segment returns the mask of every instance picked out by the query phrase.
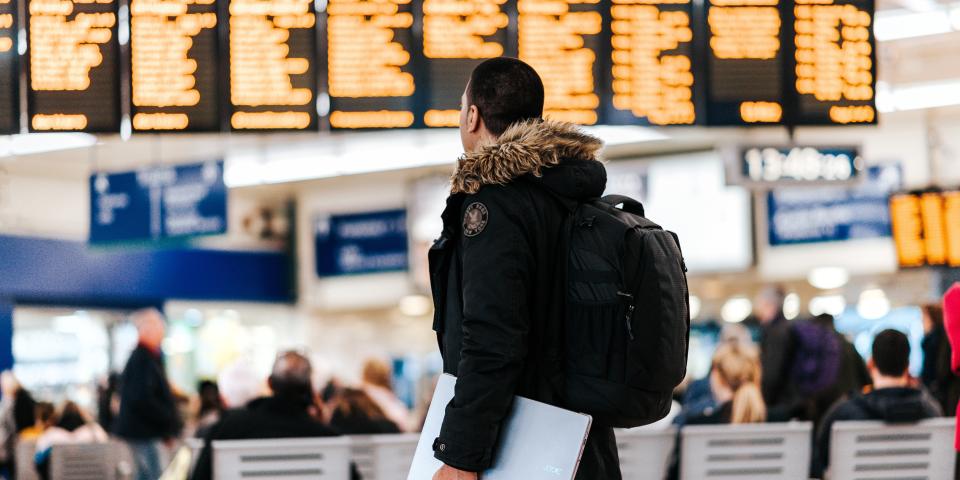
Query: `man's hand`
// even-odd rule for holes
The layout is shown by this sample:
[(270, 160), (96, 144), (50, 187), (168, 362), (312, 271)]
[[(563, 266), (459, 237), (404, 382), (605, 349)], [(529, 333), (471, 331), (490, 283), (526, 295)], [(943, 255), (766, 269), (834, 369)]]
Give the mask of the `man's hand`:
[(479, 480), (479, 474), (472, 472), (463, 471), (447, 465), (445, 465), (433, 476), (433, 480)]

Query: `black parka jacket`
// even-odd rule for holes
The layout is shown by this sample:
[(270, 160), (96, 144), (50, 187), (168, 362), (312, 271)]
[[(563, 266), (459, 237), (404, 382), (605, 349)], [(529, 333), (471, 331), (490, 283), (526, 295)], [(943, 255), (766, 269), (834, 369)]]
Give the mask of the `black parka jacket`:
[[(560, 406), (562, 350), (562, 231), (565, 218), (579, 202), (603, 195), (607, 172), (596, 156), (603, 143), (570, 124), (550, 121), (536, 121), (513, 125), (493, 144), (461, 157), (443, 217), (444, 231), (430, 251), (431, 276), (435, 307), (434, 328), (437, 332), (445, 372), (458, 377), (454, 398), (447, 407), (440, 435), (433, 444), (436, 457), (451, 466), (467, 471), (483, 471), (493, 464), (500, 427), (516, 395)], [(608, 429), (596, 428), (588, 441), (578, 478), (620, 479), (614, 434)]]

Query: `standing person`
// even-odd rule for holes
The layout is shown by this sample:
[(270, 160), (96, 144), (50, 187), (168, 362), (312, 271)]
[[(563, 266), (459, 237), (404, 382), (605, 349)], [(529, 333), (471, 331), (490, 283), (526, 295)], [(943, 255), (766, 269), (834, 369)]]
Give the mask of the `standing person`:
[(762, 373), (762, 392), (767, 406), (788, 408), (793, 398), (789, 391), (789, 380), (795, 349), (794, 336), (789, 322), (783, 312), (785, 294), (782, 288), (770, 286), (764, 289), (755, 300), (755, 315), (760, 325), (760, 354)]
[(371, 358), (365, 362), (362, 372), (362, 389), (376, 404), (389, 420), (403, 431), (413, 431), (410, 411), (397, 396), (393, 390), (392, 379), (392, 369), (384, 360)]
[[(950, 367), (951, 371), (955, 376), (960, 374), (960, 283), (955, 283), (945, 294), (943, 300), (944, 325), (951, 351), (951, 358)], [(956, 405), (955, 416), (958, 422), (955, 431), (955, 449), (958, 453), (957, 470), (956, 468), (955, 478), (960, 478), (960, 405)], [(954, 414), (953, 409), (946, 414)]]
[[(596, 158), (603, 142), (566, 123), (542, 120), (544, 91), (541, 79), (529, 65), (509, 57), (485, 60), (473, 70), (461, 100), (460, 133), (465, 153), (459, 162), (443, 217), (443, 234), (430, 251), (431, 274), (436, 312), (435, 320), (444, 372), (458, 376), (453, 400), (448, 404), (439, 436), (434, 443), (434, 455), (445, 464), (435, 475), (433, 480), (472, 480), (493, 464), (500, 427), (508, 413), (515, 394), (554, 405), (563, 401), (553, 387), (561, 367), (548, 359), (563, 347), (561, 317), (555, 314), (563, 294), (555, 291), (562, 274), (560, 258), (562, 227), (571, 206), (603, 195), (606, 182), (605, 166)], [(587, 480), (621, 480), (613, 428), (597, 425), (590, 432), (576, 478)]]
[(136, 480), (156, 480), (161, 474), (160, 448), (162, 443), (171, 441), (179, 435), (182, 424), (172, 391), (166, 375), (161, 344), (165, 334), (165, 324), (161, 313), (155, 309), (145, 309), (133, 313), (131, 318), (138, 331), (139, 343), (132, 353), (122, 374), (120, 385), (120, 410), (115, 422), (115, 433), (127, 442), (133, 453), (136, 470)]
[(944, 325), (944, 312), (941, 305), (932, 304), (921, 307), (924, 335), (921, 346), (923, 353), (923, 360), (920, 378), (922, 383), (940, 404), (944, 412), (954, 412), (960, 399), (960, 377), (955, 376), (951, 367), (951, 348)]

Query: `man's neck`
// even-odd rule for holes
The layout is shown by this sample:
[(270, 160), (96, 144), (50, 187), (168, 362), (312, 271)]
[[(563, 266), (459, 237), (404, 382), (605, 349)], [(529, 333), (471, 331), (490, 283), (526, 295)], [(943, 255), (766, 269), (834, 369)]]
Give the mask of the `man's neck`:
[(890, 388), (903, 388), (909, 386), (909, 381), (908, 377), (898, 377), (877, 376), (873, 380), (875, 390)]

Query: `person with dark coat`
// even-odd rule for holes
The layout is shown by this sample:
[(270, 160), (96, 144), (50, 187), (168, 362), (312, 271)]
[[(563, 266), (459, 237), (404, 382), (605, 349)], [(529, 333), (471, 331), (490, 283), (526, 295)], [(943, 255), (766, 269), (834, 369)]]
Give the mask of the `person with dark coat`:
[(401, 429), (395, 422), (390, 420), (376, 402), (363, 389), (346, 388), (339, 396), (330, 421), (331, 426), (344, 435), (387, 434), (396, 434), (401, 433)]
[(272, 396), (255, 399), (242, 408), (224, 412), (220, 420), (212, 425), (204, 440), (204, 445), (191, 478), (195, 480), (208, 480), (213, 478), (212, 456), (212, 441), (219, 440), (328, 437), (339, 435), (311, 415), (311, 411), (317, 400), (312, 383), (312, 368), (308, 359), (297, 352), (286, 352), (278, 356), (268, 381)]
[(873, 380), (873, 390), (869, 393), (838, 402), (826, 415), (817, 433), (813, 451), (810, 476), (814, 478), (822, 478), (829, 467), (830, 443), (833, 425), (839, 421), (864, 420), (880, 420), (890, 423), (909, 423), (942, 415), (940, 407), (922, 390), (912, 387), (908, 369), (910, 349), (909, 341), (906, 335), (898, 331), (889, 329), (881, 332), (875, 337), (872, 348), (872, 356), (867, 365)]
[(767, 287), (755, 299), (755, 316), (760, 325), (760, 349), (762, 372), (762, 390), (765, 402), (772, 410), (772, 416), (782, 416), (775, 410), (791, 408), (795, 398), (790, 389), (790, 372), (793, 366), (795, 350), (795, 341), (790, 323), (783, 313), (785, 294), (780, 287)]
[(944, 411), (952, 413), (957, 410), (957, 406), (960, 401), (960, 377), (954, 375), (951, 365), (952, 349), (944, 325), (944, 313), (941, 305), (934, 304), (922, 306), (923, 325), (925, 334), (922, 340), (921, 346), (923, 353), (923, 360), (920, 377), (922, 383), (939, 403)]
[(162, 443), (171, 441), (179, 435), (183, 423), (176, 405), (174, 396), (166, 375), (161, 345), (165, 334), (165, 324), (161, 313), (154, 309), (143, 309), (132, 314), (132, 320), (138, 331), (139, 343), (130, 356), (120, 379), (120, 409), (114, 424), (114, 432), (129, 445), (133, 454), (136, 468), (136, 480), (156, 480), (162, 472), (160, 460), (160, 449)]
[[(566, 123), (541, 119), (544, 94), (542, 81), (530, 66), (510, 57), (485, 60), (473, 72), (461, 100), (460, 131), (465, 153), (459, 160), (444, 214), (443, 232), (429, 252), (431, 277), (435, 306), (434, 328), (437, 332), (444, 372), (458, 377), (453, 400), (447, 406), (439, 437), (434, 442), (434, 456), (446, 465), (436, 473), (434, 480), (473, 480), (495, 462), (498, 437), (515, 394), (554, 405), (561, 404), (559, 379), (562, 375), (561, 307), (563, 295), (557, 280), (562, 274), (562, 262), (558, 262), (564, 218), (579, 203), (604, 194), (607, 172), (597, 156), (603, 142)], [(576, 479), (621, 479), (614, 430), (597, 424), (590, 431)]]

